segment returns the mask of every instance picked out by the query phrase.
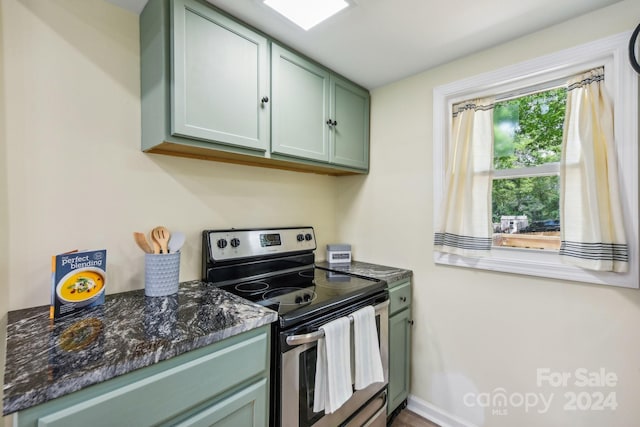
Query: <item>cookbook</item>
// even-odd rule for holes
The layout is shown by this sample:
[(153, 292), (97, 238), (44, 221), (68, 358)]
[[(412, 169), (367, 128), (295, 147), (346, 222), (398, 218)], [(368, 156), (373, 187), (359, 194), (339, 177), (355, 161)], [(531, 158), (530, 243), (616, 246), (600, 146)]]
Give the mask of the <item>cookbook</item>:
[(106, 250), (94, 250), (90, 251), (74, 251), (52, 256), (52, 280), (50, 317), (54, 319), (72, 314), (104, 303), (106, 271)]

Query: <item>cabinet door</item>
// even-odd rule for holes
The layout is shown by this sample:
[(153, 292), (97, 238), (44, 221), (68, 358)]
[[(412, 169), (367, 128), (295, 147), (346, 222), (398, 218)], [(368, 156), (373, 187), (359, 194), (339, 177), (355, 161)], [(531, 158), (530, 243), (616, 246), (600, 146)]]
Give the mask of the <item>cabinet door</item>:
[(267, 380), (263, 379), (258, 382), (241, 390), (227, 398), (214, 404), (208, 408), (175, 425), (177, 427), (207, 427), (211, 426), (220, 427), (235, 427), (239, 426), (250, 427), (266, 427), (268, 424), (267, 405), (268, 399)]
[(329, 127), (326, 123), (329, 117), (329, 73), (324, 69), (273, 43), (271, 53), (272, 93), (273, 97), (272, 110), (272, 152), (313, 160), (329, 162), (328, 135)]
[(330, 89), (331, 97), (331, 107), (330, 116), (335, 123), (331, 128), (330, 139), (330, 162), (335, 164), (368, 170), (369, 156), (369, 112), (370, 98), (368, 92), (336, 76), (332, 76)]
[(261, 101), (270, 97), (269, 91), (268, 44), (266, 38), (242, 26), (205, 5), (193, 0), (174, 0), (172, 13), (173, 30), (172, 39), (173, 68), (172, 73), (172, 127), (171, 132), (175, 135), (263, 150), (268, 148), (270, 110), (268, 102)]
[(408, 308), (394, 315), (389, 318), (389, 348), (391, 349), (389, 353), (389, 382), (388, 386), (389, 398), (388, 412), (389, 414), (408, 397), (410, 382), (410, 348), (411, 344), (410, 311)]

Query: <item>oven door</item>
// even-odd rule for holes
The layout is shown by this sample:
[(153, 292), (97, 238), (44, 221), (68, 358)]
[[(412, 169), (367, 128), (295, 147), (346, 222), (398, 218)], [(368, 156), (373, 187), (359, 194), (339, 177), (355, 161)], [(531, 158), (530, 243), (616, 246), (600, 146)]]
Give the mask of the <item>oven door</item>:
[[(318, 333), (312, 333), (301, 335), (289, 335), (286, 342), (294, 347), (281, 355), (281, 398), (280, 402), (281, 426), (286, 427), (334, 427), (342, 425), (357, 415), (361, 411), (368, 411), (371, 406), (370, 402), (379, 402), (373, 404), (380, 406), (379, 400), (376, 396), (384, 396), (384, 408), (386, 408), (386, 387), (388, 380), (388, 309), (389, 301), (387, 300), (375, 306), (377, 329), (384, 374), (384, 383), (375, 383), (362, 390), (355, 391), (349, 400), (345, 404), (332, 414), (326, 414), (322, 412), (313, 412)], [(380, 412), (379, 408), (374, 411), (376, 415)], [(372, 418), (370, 413), (365, 419)], [(328, 317), (325, 323), (333, 319)]]

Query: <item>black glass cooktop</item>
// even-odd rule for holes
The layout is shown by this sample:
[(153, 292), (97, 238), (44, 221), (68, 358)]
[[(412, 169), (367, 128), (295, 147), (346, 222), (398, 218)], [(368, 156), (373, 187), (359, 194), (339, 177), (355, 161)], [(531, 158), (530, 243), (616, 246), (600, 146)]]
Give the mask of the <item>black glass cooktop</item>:
[(337, 308), (349, 305), (365, 297), (386, 291), (386, 283), (378, 280), (358, 277), (310, 267), (306, 269), (256, 280), (240, 281), (219, 286), (220, 288), (272, 309), (279, 313), (281, 327), (295, 324), (303, 320), (322, 315)]

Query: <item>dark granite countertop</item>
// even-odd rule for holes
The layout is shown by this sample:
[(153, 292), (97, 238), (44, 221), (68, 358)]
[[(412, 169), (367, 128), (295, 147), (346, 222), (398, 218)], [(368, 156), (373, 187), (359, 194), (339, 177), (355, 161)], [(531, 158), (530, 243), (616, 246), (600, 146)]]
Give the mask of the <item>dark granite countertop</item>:
[(316, 263), (316, 266), (323, 269), (327, 269), (335, 271), (344, 272), (368, 278), (371, 278), (383, 280), (390, 284), (404, 279), (411, 278), (413, 274), (411, 270), (381, 265), (362, 262), (357, 261), (353, 261), (349, 264), (330, 264), (325, 261)]
[(48, 305), (8, 312), (7, 344), (4, 385), (3, 415), (19, 411), (132, 371), (179, 355), (278, 320), (277, 313), (200, 281), (183, 282), (177, 295), (166, 297), (146, 297), (143, 290), (107, 295), (104, 305), (90, 309), (80, 315), (75, 315), (50, 323)]

